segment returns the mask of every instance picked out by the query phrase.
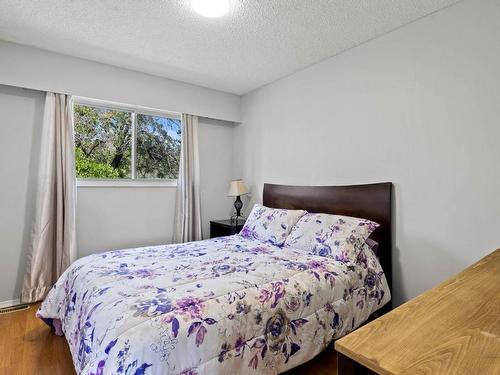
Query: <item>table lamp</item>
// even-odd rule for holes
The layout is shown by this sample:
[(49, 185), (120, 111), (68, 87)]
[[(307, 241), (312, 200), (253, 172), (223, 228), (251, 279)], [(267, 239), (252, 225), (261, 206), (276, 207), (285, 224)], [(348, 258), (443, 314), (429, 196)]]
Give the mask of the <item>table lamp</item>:
[(249, 190), (243, 181), (243, 180), (239, 179), (231, 181), (228, 196), (232, 197), (236, 197), (236, 199), (234, 203), (234, 206), (236, 210), (236, 222), (238, 222), (238, 219), (241, 215), (241, 209), (243, 205), (243, 204), (240, 198), (241, 195), (249, 194)]

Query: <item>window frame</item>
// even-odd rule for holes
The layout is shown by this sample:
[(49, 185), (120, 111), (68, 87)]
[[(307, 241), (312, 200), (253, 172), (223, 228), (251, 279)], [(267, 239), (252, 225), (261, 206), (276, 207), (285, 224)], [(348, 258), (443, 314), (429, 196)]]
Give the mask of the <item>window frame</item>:
[(167, 117), (173, 119), (180, 120), (182, 125), (182, 113), (157, 109), (146, 107), (126, 104), (110, 101), (88, 98), (86, 97), (74, 96), (72, 106), (72, 116), (74, 116), (73, 105), (80, 105), (130, 112), (132, 121), (131, 162), (131, 178), (116, 179), (94, 178), (84, 178), (76, 177), (76, 183), (77, 187), (177, 187), (177, 179), (153, 179), (136, 178), (136, 166), (137, 118), (137, 114), (154, 116)]

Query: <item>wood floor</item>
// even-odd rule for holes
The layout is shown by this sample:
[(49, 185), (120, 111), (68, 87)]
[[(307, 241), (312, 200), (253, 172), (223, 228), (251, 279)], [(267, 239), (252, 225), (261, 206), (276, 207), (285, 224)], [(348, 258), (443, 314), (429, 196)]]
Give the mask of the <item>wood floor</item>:
[[(29, 309), (22, 311), (0, 315), (0, 375), (74, 375), (75, 373), (69, 349), (65, 338), (57, 336), (40, 320), (34, 316), (39, 305), (32, 305)], [(289, 372), (285, 375), (336, 375), (336, 354), (333, 348), (329, 348), (312, 361)]]
[(70, 375), (75, 374), (68, 346), (64, 337), (57, 336), (40, 320), (34, 316), (39, 305), (33, 305), (27, 310), (0, 315), (0, 374), (31, 375)]

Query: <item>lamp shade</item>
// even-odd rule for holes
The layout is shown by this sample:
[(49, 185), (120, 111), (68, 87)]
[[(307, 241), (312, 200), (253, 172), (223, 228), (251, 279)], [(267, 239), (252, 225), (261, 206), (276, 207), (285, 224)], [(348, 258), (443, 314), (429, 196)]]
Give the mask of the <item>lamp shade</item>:
[(239, 179), (231, 181), (230, 187), (229, 189), (228, 196), (234, 197), (247, 194), (249, 190), (243, 181), (244, 180)]

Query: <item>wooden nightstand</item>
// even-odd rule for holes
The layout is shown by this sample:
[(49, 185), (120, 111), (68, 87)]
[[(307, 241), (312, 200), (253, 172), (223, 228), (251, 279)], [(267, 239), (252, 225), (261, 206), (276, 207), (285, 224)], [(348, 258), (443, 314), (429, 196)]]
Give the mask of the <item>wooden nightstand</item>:
[(225, 236), (233, 235), (239, 233), (244, 226), (245, 220), (239, 219), (237, 223), (228, 219), (229, 220), (220, 220), (210, 221), (210, 238)]

